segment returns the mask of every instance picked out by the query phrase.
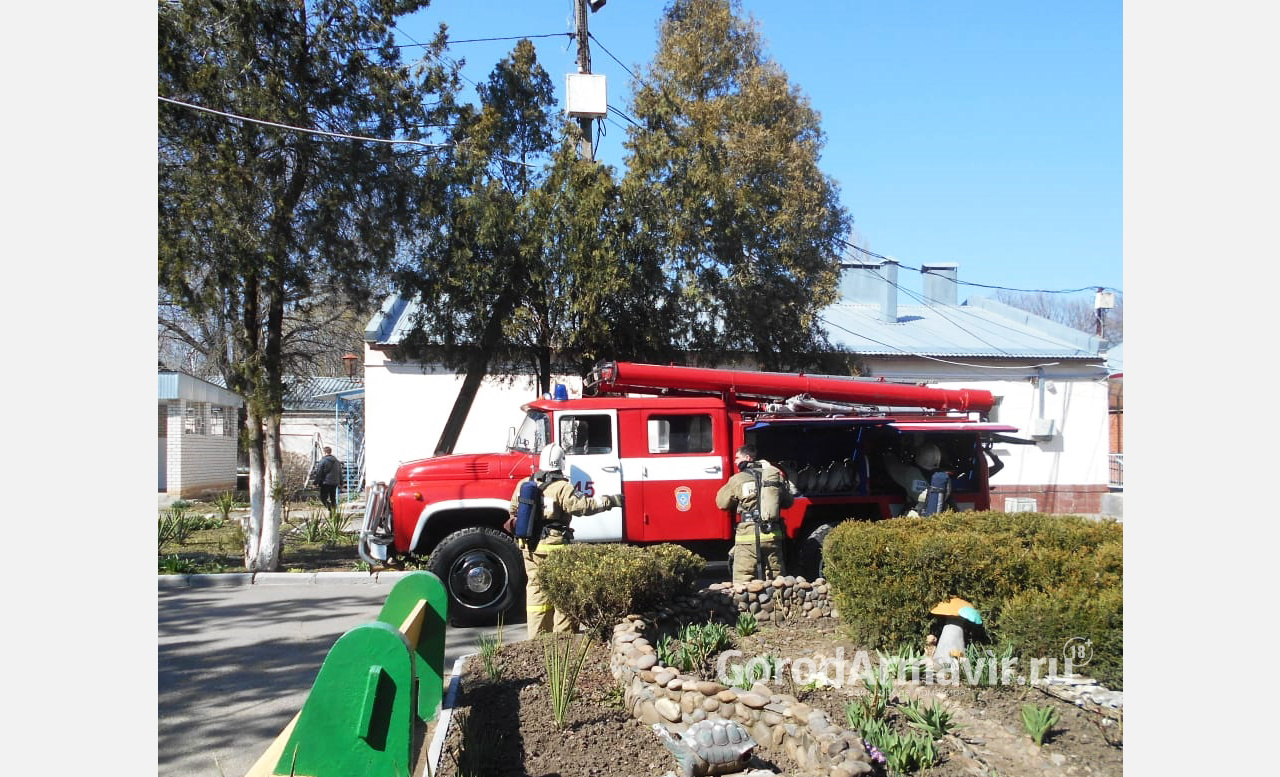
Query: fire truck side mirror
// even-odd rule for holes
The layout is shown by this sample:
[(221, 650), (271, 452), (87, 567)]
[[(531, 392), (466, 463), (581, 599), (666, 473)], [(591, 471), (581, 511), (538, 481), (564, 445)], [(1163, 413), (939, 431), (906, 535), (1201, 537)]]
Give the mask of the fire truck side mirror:
[(508, 428), (506, 448), (509, 452), (515, 448), (516, 436), (516, 430), (514, 426)]

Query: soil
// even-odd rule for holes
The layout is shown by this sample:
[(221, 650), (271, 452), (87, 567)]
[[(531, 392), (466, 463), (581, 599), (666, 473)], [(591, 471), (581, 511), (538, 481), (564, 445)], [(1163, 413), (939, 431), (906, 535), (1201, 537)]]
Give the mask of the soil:
[[(608, 671), (607, 647), (592, 643), (563, 730), (556, 729), (545, 673), (542, 640), (503, 644), (496, 656), (497, 680), (487, 676), (482, 655), (468, 657), (439, 769), (438, 777), (460, 777), (464, 775), (590, 777), (609, 775), (662, 775), (678, 768), (674, 758), (648, 727), (630, 718), (622, 707), (622, 691)], [(937, 743), (941, 761), (923, 773), (934, 777), (972, 777), (976, 775), (1042, 775), (1052, 777), (1082, 775), (1116, 777), (1122, 774), (1121, 721), (1082, 709), (1031, 687), (898, 686), (897, 698), (919, 697), (927, 707), (935, 698), (952, 713), (955, 733)], [(791, 658), (835, 658), (841, 646), (850, 664), (858, 648), (840, 635), (837, 625), (808, 623), (764, 627), (754, 635), (735, 638), (744, 658), (763, 654)], [(834, 724), (845, 726), (844, 708), (862, 687), (796, 688), (792, 682), (773, 681), (774, 692), (791, 694), (815, 709), (823, 709)], [(1021, 708), (1025, 703), (1056, 708), (1060, 720), (1039, 748), (1022, 728)], [(801, 769), (782, 751), (758, 746), (749, 768), (792, 774)], [(891, 721), (901, 725), (901, 713), (891, 713)]]

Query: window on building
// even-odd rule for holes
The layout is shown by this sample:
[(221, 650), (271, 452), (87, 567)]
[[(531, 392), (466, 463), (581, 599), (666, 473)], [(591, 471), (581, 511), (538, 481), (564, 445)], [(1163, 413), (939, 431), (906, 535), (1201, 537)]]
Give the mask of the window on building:
[(648, 449), (650, 453), (708, 453), (713, 451), (711, 417), (707, 415), (654, 415), (648, 421)]
[(209, 430), (209, 434), (216, 436), (226, 436), (228, 433), (228, 425), (226, 422), (226, 417), (225, 408), (218, 406), (210, 406)]
[(205, 429), (204, 418), (201, 410), (200, 403), (190, 403), (185, 410), (184, 434), (205, 434)]

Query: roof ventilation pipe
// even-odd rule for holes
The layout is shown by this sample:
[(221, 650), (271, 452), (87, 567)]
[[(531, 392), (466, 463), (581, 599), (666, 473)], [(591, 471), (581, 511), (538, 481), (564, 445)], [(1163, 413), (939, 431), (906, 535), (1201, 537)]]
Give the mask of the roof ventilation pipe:
[(957, 286), (958, 282), (958, 265), (954, 263), (933, 263), (922, 265), (921, 270), (925, 300), (927, 305), (943, 305), (954, 306), (958, 304)]
[(896, 259), (887, 258), (879, 262), (848, 260), (841, 262), (840, 292), (842, 301), (846, 303), (879, 304), (882, 320), (891, 323), (897, 323), (897, 279), (899, 264)]

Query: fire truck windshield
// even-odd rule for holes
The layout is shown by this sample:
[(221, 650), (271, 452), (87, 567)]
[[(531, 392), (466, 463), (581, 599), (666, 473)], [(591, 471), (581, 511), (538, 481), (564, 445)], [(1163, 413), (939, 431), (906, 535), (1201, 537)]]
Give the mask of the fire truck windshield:
[(515, 433), (512, 445), (512, 450), (530, 453), (538, 453), (546, 443), (550, 435), (550, 418), (546, 413), (535, 410), (530, 410)]

